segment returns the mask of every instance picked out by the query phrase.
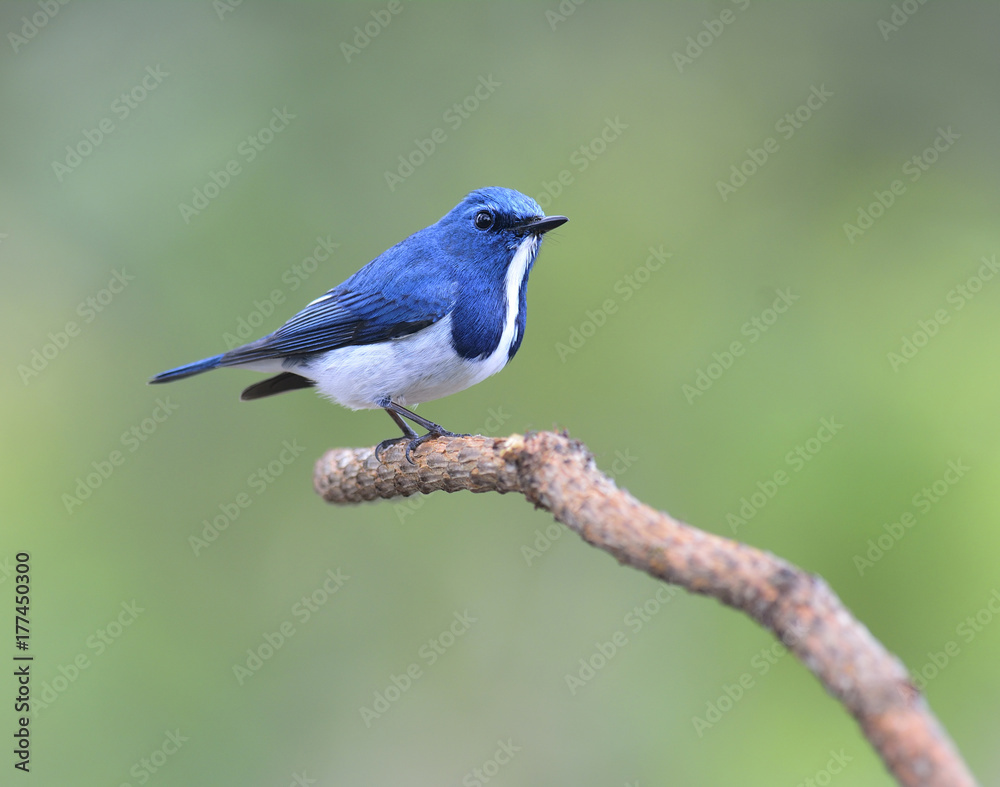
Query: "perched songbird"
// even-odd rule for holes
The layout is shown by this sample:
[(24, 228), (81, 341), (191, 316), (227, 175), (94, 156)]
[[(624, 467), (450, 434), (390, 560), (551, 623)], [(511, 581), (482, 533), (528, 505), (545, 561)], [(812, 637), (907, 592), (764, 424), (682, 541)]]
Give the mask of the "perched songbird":
[[(514, 190), (492, 187), (471, 192), (443, 218), (385, 251), (341, 284), (315, 300), (276, 331), (242, 347), (158, 374), (150, 383), (170, 382), (219, 367), (238, 367), (277, 375), (245, 388), (240, 398), (250, 400), (314, 385), (321, 394), (350, 409), (384, 408), (403, 432), (403, 437), (381, 442), (375, 454), (396, 439), (407, 440), (406, 456), (424, 440), (453, 433), (405, 408), (461, 391), (500, 371), (519, 349), (525, 332), (527, 283), (543, 234), (567, 222), (566, 216), (546, 217), (536, 201)], [(429, 430), (421, 438), (403, 418)]]

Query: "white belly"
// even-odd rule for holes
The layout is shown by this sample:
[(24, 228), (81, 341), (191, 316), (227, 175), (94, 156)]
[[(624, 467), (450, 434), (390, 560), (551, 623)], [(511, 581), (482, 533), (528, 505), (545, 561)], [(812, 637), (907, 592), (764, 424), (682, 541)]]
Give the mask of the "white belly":
[(501, 369), (506, 364), (509, 345), (504, 350), (502, 363), (498, 363), (498, 351), (485, 360), (463, 360), (451, 347), (451, 315), (416, 333), (383, 343), (336, 349), (292, 370), (315, 381), (318, 391), (323, 395), (350, 409), (373, 409), (379, 407), (379, 401), (386, 397), (403, 406), (411, 406), (455, 393), (480, 382)]

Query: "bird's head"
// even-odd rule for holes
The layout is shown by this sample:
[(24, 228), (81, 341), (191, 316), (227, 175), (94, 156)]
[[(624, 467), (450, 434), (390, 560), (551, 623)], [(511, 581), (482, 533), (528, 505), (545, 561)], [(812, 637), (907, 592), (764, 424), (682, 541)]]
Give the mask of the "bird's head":
[(542, 235), (568, 221), (567, 217), (559, 216), (546, 217), (536, 201), (518, 191), (496, 187), (488, 187), (471, 192), (454, 208), (437, 223), (440, 239), (450, 252), (472, 263), (483, 272), (504, 273), (526, 241), (530, 245), (524, 250), (533, 259)]

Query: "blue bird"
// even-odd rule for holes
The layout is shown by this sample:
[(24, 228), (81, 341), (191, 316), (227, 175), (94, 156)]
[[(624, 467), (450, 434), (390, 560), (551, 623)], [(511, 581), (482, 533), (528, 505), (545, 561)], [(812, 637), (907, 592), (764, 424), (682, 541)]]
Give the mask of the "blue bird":
[[(454, 434), (406, 408), (461, 391), (500, 371), (519, 349), (525, 332), (527, 282), (544, 234), (569, 220), (562, 216), (546, 217), (536, 201), (514, 190), (492, 187), (473, 191), (441, 219), (385, 251), (339, 285), (313, 301), (275, 332), (233, 350), (158, 374), (150, 383), (170, 382), (220, 367), (238, 367), (277, 375), (245, 388), (240, 399), (250, 400), (315, 386), (319, 393), (350, 409), (385, 409), (403, 433), (403, 437), (382, 441), (375, 453), (400, 440), (407, 440), (406, 457), (425, 440)], [(428, 431), (420, 437), (404, 418)]]

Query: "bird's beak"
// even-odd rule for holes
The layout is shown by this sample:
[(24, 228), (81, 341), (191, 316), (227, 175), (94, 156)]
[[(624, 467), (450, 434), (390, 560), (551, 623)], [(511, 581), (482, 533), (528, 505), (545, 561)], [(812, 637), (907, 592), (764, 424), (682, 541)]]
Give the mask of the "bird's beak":
[(521, 225), (518, 229), (523, 232), (529, 232), (535, 235), (540, 236), (547, 232), (560, 226), (567, 222), (569, 218), (562, 216), (551, 216), (533, 220)]

